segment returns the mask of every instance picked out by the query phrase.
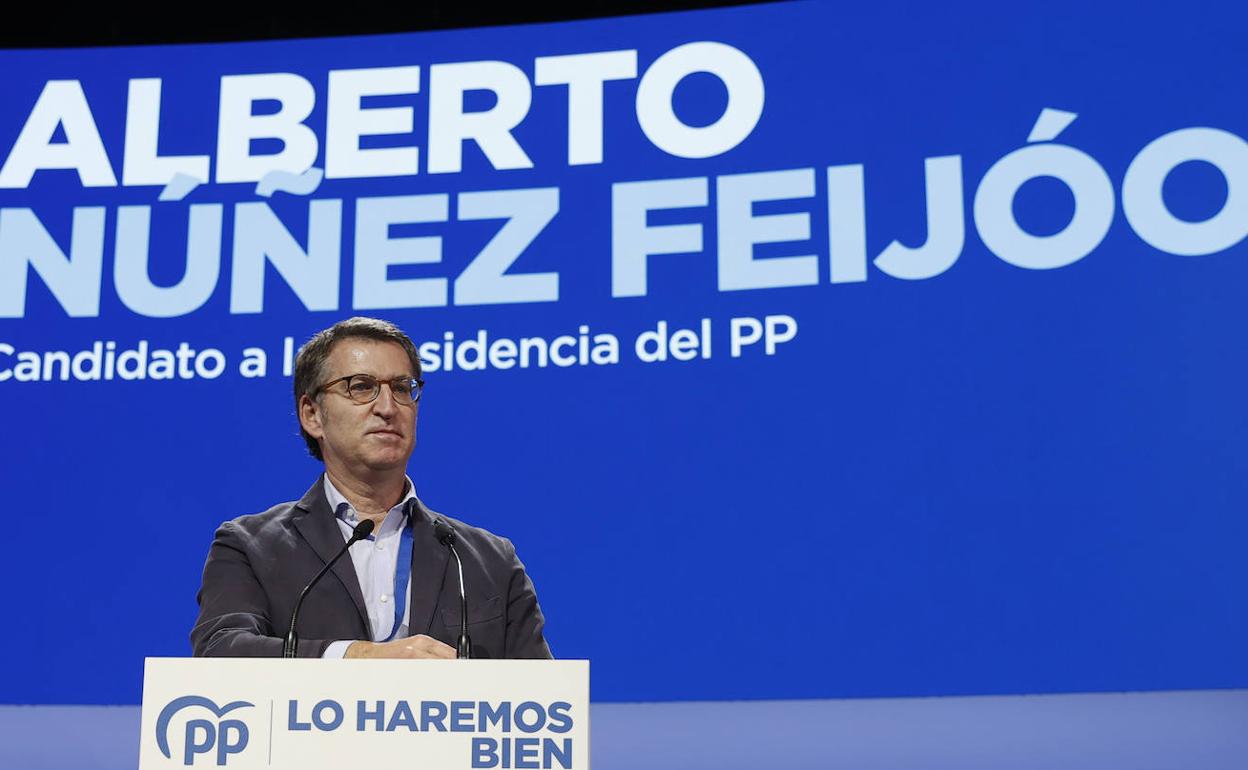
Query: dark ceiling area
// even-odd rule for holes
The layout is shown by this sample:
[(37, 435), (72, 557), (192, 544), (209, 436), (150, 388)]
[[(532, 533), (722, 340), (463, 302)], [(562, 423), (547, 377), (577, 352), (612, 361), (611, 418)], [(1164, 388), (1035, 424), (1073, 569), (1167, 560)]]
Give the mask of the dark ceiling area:
[(491, 4), (467, 2), (432, 2), (405, 4), (330, 4), (315, 10), (310, 2), (299, 6), (266, 4), (262, 9), (241, 12), (229, 7), (203, 5), (197, 13), (149, 12), (73, 10), (38, 12), (24, 24), (5, 25), (0, 31), (0, 48), (29, 48), (209, 42), (372, 34), (546, 22), (752, 4), (756, 2), (735, 1), (671, 0), (664, 2), (623, 2), (619, 0), (589, 0), (577, 3), (523, 3)]

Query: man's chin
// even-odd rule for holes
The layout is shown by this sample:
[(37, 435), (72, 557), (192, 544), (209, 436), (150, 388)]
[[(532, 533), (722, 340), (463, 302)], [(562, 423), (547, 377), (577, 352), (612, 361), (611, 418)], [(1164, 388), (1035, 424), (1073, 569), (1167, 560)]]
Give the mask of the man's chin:
[(356, 451), (349, 454), (338, 455), (332, 458), (327, 454), (327, 466), (340, 468), (341, 472), (356, 475), (374, 475), (395, 472), (404, 474), (414, 446), (388, 442), (379, 442), (370, 446), (357, 446)]
[(405, 470), (406, 466), (411, 454), (411, 448), (404, 450), (397, 447), (390, 451), (379, 451), (366, 454), (362, 459), (362, 464), (376, 472), (395, 470)]

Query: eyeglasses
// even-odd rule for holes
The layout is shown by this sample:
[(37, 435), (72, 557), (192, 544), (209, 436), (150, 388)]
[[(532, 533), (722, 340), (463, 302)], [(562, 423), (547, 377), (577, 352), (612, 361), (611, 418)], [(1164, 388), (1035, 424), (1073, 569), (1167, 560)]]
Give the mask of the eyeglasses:
[[(313, 396), (330, 388), (340, 382), (346, 382), (345, 394), (352, 402), (363, 405), (371, 403), (379, 397), (382, 381), (368, 374), (353, 374), (324, 383), (314, 391)], [(399, 404), (407, 404), (419, 402), (424, 383), (422, 379), (402, 377), (387, 381), (394, 401)]]

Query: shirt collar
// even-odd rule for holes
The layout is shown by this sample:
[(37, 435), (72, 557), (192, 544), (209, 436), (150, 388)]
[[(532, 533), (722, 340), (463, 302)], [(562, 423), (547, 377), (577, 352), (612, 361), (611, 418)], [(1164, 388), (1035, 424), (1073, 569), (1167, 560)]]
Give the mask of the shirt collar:
[[(358, 519), (357, 513), (354, 508), (334, 485), (326, 472), (323, 477), (324, 490), (330, 507), (334, 512), (335, 516), (353, 525), (357, 523)], [(402, 499), (388, 511), (383, 523), (390, 520), (390, 515), (400, 510), (400, 520), (408, 515), (410, 501), (416, 500), (416, 496), (413, 483), (409, 477), (405, 475), (405, 493)]]

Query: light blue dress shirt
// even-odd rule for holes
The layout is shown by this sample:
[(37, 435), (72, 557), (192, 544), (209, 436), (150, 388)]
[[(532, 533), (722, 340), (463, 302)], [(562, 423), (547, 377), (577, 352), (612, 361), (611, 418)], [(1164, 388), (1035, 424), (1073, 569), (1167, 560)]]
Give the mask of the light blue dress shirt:
[[(352, 545), (349, 552), (365, 602), (373, 632), (373, 641), (378, 642), (391, 638), (395, 613), (393, 596), (398, 555), (402, 530), (407, 524), (407, 502), (416, 498), (412, 481), (406, 477), (406, 491), (403, 499), (388, 511), (382, 522), (369, 537)], [(331, 509), (335, 511), (339, 528), (346, 543), (359, 520), (354, 508), (333, 485), (327, 473), (324, 478), (324, 489)], [(406, 595), (402, 598), (404, 610), (400, 626), (392, 638), (408, 637), (411, 585), (409, 580)], [(353, 640), (339, 640), (331, 643), (323, 653), (322, 658), (342, 658)]]

